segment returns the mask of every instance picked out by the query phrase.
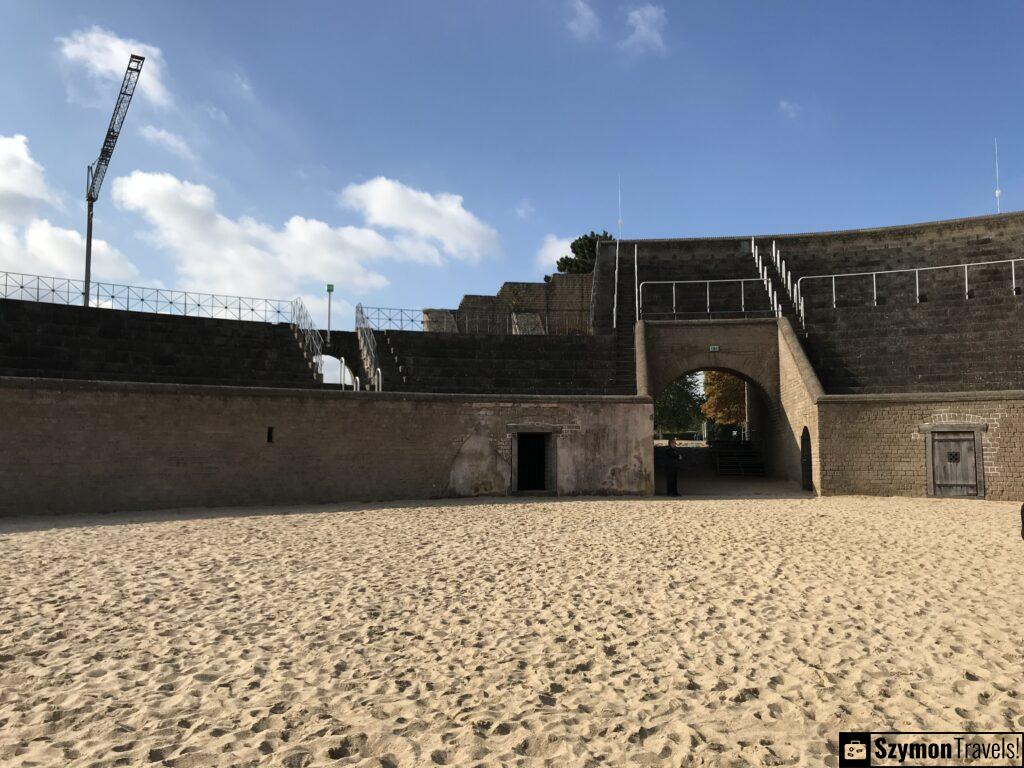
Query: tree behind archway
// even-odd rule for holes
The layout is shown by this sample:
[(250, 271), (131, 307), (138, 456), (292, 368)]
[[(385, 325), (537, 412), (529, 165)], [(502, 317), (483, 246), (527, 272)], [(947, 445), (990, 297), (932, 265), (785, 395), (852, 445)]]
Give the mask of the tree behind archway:
[(705, 401), (701, 406), (701, 411), (707, 419), (718, 424), (733, 425), (742, 425), (746, 419), (745, 392), (745, 383), (740, 377), (719, 371), (707, 371), (704, 376), (704, 387)]

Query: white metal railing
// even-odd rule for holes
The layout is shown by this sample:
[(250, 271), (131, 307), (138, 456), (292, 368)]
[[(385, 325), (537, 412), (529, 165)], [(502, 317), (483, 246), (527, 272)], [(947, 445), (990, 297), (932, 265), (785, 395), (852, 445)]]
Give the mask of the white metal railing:
[(424, 310), (413, 309), (382, 307), (371, 307), (359, 305), (361, 309), (357, 309), (357, 319), (360, 312), (365, 326), (375, 330), (407, 330), (420, 331), (424, 330)]
[(616, 242), (615, 259), (614, 282), (613, 309), (613, 330), (617, 328), (618, 287), (619, 273), (619, 240), (617, 237)]
[(318, 380), (322, 381), (323, 365), (323, 339), (319, 331), (303, 301), (297, 297), (291, 303), (291, 325), (301, 343), (306, 357), (313, 363)]
[[(89, 307), (159, 314), (270, 323), (289, 322), (308, 359), (314, 364), (318, 378), (322, 373), (322, 356), (323, 340), (305, 305), (300, 298), (289, 300), (235, 296), (97, 282), (91, 282)], [(0, 273), (0, 298), (66, 305), (81, 305), (84, 299), (85, 281), (61, 277), (32, 275), (5, 271)]]
[[(675, 317), (680, 314), (688, 315), (699, 314), (714, 315), (740, 312), (745, 315), (764, 314), (776, 314), (776, 306), (774, 302), (771, 310), (747, 310), (747, 283), (763, 283), (764, 277), (758, 278), (746, 278), (707, 280), (647, 281), (640, 283), (638, 291), (640, 312), (642, 316), (646, 314), (643, 308), (644, 296), (644, 289), (650, 286), (657, 286), (670, 285), (672, 289), (672, 310), (671, 314)], [(704, 286), (705, 313), (682, 312), (677, 312), (677, 286), (690, 286), (697, 285)], [(711, 285), (738, 284), (740, 289), (740, 308), (712, 308)], [(771, 298), (771, 289), (766, 286)]]
[(501, 335), (537, 334), (560, 335), (589, 335), (591, 330), (589, 310), (524, 309), (514, 310), (506, 306), (500, 306), (493, 310), (450, 310), (434, 309), (422, 310), (360, 306), (357, 310), (357, 328), (363, 326), (372, 330), (385, 331), (390, 330), (421, 331), (427, 333), (455, 333)]
[[(292, 321), (292, 302), (285, 300), (223, 295), (107, 283), (92, 282), (90, 286), (90, 306), (130, 311), (274, 323)], [(70, 305), (82, 305), (85, 287), (84, 281), (60, 277), (32, 275), (12, 272), (0, 272), (0, 298)]]
[(941, 270), (963, 270), (964, 296), (967, 301), (970, 297), (969, 269), (973, 267), (1010, 265), (1010, 277), (1011, 295), (1020, 295), (1016, 277), (1016, 262), (1024, 262), (1024, 258), (1016, 258), (1002, 260), (964, 263), (960, 264), (848, 273), (840, 273), (828, 275), (813, 275), (801, 277), (796, 281), (795, 294), (795, 304), (802, 323), (806, 322), (803, 281), (820, 280), (827, 280), (831, 281), (832, 303), (833, 310), (837, 305), (837, 279), (860, 277), (872, 277), (872, 306), (878, 306), (878, 276), (883, 275), (913, 273), (915, 278), (915, 303), (921, 303), (920, 273)]
[[(377, 391), (382, 391), (382, 378), (379, 365), (374, 330), (362, 304), (356, 304), (355, 326), (364, 370), (368, 372), (368, 383), (373, 382), (376, 386)], [(357, 382), (356, 389), (360, 388)]]
[[(761, 255), (759, 247), (755, 244), (755, 239), (751, 237), (751, 253), (754, 261), (754, 265), (768, 295), (772, 310), (776, 317), (782, 317), (782, 307), (767, 264)], [(781, 260), (774, 241), (772, 241), (772, 252), (771, 263), (774, 263), (785, 284), (786, 280), (785, 271), (785, 264)]]

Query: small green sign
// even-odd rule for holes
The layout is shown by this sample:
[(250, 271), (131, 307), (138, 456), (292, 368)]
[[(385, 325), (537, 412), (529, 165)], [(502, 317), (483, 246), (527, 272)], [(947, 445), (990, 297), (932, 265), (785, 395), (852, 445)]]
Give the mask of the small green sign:
[(710, 346), (709, 344), (709, 351), (712, 352), (719, 352), (720, 350), (720, 346), (715, 344), (711, 344)]
[(334, 285), (332, 284), (327, 284), (326, 287), (326, 291), (331, 294), (334, 290)]

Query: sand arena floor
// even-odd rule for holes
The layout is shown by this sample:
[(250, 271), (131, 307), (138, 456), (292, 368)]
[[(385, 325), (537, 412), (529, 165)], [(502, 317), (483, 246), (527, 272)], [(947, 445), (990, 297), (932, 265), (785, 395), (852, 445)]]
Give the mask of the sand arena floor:
[(827, 500), (603, 500), (355, 506), (213, 516), (123, 515), (42, 522), (0, 520), (0, 766), (319, 766), (508, 765), (837, 765), (835, 741), (839, 729), (1024, 729), (1024, 545), (1014, 504), (841, 497)]

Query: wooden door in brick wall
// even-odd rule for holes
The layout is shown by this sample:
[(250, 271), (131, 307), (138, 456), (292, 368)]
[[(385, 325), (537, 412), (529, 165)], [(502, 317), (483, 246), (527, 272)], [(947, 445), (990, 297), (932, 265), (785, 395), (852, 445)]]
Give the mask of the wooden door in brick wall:
[(978, 496), (978, 487), (975, 432), (937, 432), (933, 434), (932, 449), (932, 463), (933, 493), (937, 496)]

